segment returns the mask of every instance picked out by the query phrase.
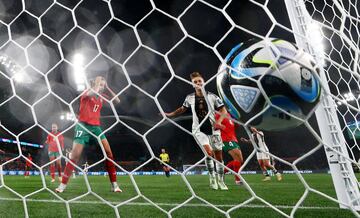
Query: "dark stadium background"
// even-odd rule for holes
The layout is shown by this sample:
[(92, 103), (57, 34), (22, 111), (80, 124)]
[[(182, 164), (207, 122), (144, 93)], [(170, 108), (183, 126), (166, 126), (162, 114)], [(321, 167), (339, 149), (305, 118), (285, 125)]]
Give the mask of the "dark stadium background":
[[(123, 91), (128, 84), (122, 68), (103, 56), (98, 58), (85, 70), (88, 78), (98, 75), (105, 75), (110, 85), (116, 92), (123, 90), (120, 96), (121, 103), (115, 108), (121, 120), (141, 134), (143, 134), (160, 121), (159, 111), (153, 99), (148, 95), (155, 96), (172, 76), (164, 58), (145, 48), (141, 48), (124, 64), (132, 83), (148, 92), (145, 94), (132, 85)], [(61, 59), (55, 43), (43, 36), (29, 49), (29, 61), (43, 73), (49, 71), (47, 75), (53, 92), (69, 104), (79, 93), (71, 79), (72, 67), (67, 63), (63, 62), (51, 69)], [(166, 148), (170, 156), (172, 166), (181, 170), (182, 164), (192, 164), (204, 157), (193, 137), (166, 121), (144, 136), (157, 157), (161, 148)], [(207, 80), (216, 74), (220, 61), (212, 50), (188, 37), (170, 51), (167, 57), (176, 75), (189, 81), (189, 72), (200, 71)], [(180, 20), (189, 34), (213, 47), (231, 27), (222, 14), (200, 2), (196, 2)], [(144, 44), (161, 53), (167, 53), (184, 35), (176, 22), (158, 11), (151, 14), (137, 26), (141, 40)], [(109, 130), (106, 135), (111, 145), (116, 160), (128, 170), (150, 159), (150, 155), (146, 144), (141, 136), (134, 133), (119, 122)], [(306, 127), (302, 126), (281, 132), (265, 132), (265, 138), (271, 152), (284, 160), (293, 161), (319, 144)], [(238, 25), (261, 35), (265, 35), (271, 30), (270, 36), (294, 41), (293, 35), (279, 26), (272, 27), (273, 23), (262, 8), (246, 1), (233, 1), (226, 11)], [(99, 43), (102, 50), (112, 58), (122, 64), (138, 45), (133, 29), (118, 21), (112, 21), (98, 35)], [(0, 106), (0, 119), (3, 126), (17, 134), (34, 124), (30, 108), (15, 98)], [(99, 0), (86, 0), (75, 11), (78, 24), (93, 34), (100, 30), (110, 17), (106, 4)], [(52, 122), (58, 122), (62, 131), (71, 125), (71, 121), (59, 119), (61, 113), (70, 109), (62, 102), (53, 96), (48, 96), (40, 101), (34, 108), (39, 124), (49, 130)], [(56, 5), (42, 17), (44, 32), (58, 40), (72, 28), (73, 22), (68, 11)], [(116, 17), (133, 26), (152, 9), (148, 0), (118, 0), (111, 3)], [(184, 99), (193, 89), (190, 85), (174, 77), (160, 93), (157, 99), (166, 113), (182, 105)], [(95, 41), (83, 31), (77, 28), (60, 43), (66, 57), (71, 63), (71, 55), (78, 49), (88, 49), (84, 53), (87, 60), (95, 56)], [(15, 84), (17, 94), (31, 104), (45, 95), (47, 91), (44, 77), (36, 73), (30, 68), (25, 68), (33, 83)], [(29, 39), (22, 40), (21, 36), (37, 37), (39, 30), (33, 17), (23, 13), (11, 26), (14, 40), (25, 46), (29, 43)], [(240, 29), (234, 29), (216, 47), (222, 57), (234, 46), (255, 36)], [(192, 1), (188, 0), (154, 0), (157, 7), (177, 18)], [(298, 164), (298, 169), (326, 169), (327, 165), (324, 150), (320, 149)], [(281, 0), (273, 0), (268, 2), (268, 7), (279, 23), (289, 28), (285, 6)], [(21, 9), (21, 1), (2, 2), (0, 18), (8, 24)], [(45, 141), (46, 134), (40, 127), (35, 127), (20, 136), (20, 140), (33, 143), (41, 143)], [(26, 8), (39, 17), (52, 3), (48, 0), (36, 1), (25, 0)], [(46, 149), (22, 147), (24, 153), (33, 153), (35, 163), (44, 164), (48, 161)], [(100, 149), (94, 141), (94, 146), (89, 146), (82, 158), (93, 164), (102, 157)], [(10, 83), (4, 76), (0, 76), (0, 104), (12, 95)], [(102, 112), (102, 121), (104, 130), (113, 125), (116, 121), (109, 105)], [(17, 46), (11, 43), (3, 48), (0, 52), (17, 51), (13, 58), (21, 65), (24, 66), (24, 56)], [(36, 43), (41, 43), (50, 51), (49, 66), (43, 66), (42, 61), (37, 49)], [(191, 114), (187, 113), (182, 117), (173, 120), (191, 132)], [(15, 156), (18, 152), (15, 144), (0, 143), (0, 148), (8, 152), (6, 157)], [(0, 46), (7, 41), (7, 28), (0, 23)], [(64, 133), (67, 148), (72, 148), (73, 128)], [(255, 155), (244, 170), (259, 170)], [(253, 147), (240, 143), (245, 159), (252, 151)], [(72, 8), (77, 4), (78, 0), (58, 0), (65, 6)], [(147, 170), (158, 170), (161, 166), (156, 162), (151, 162), (142, 169)], [(224, 0), (206, 0), (211, 4), (222, 7), (228, 2)], [(215, 79), (207, 84), (206, 89), (216, 93)], [(0, 137), (15, 139), (3, 129), (0, 129)], [(277, 161), (277, 167), (282, 170), (291, 168)], [(314, 116), (309, 121), (314, 129), (318, 131)], [(238, 129), (238, 137), (246, 136), (244, 129)], [(75, 111), (79, 108), (77, 101), (72, 104)], [(338, 91), (331, 86), (333, 92)], [(79, 37), (83, 44), (78, 43)]]

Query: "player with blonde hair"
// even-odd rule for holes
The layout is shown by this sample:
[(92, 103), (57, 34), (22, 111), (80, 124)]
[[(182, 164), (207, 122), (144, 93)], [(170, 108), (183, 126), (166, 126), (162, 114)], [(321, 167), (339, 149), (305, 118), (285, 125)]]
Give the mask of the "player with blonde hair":
[[(214, 126), (216, 122), (222, 123), (222, 117), (219, 121), (215, 121), (214, 114), (216, 110), (223, 114), (227, 113), (222, 100), (216, 95), (206, 91), (203, 93), (202, 89), (204, 82), (202, 75), (198, 72), (194, 72), (190, 74), (190, 78), (194, 88), (195, 88), (195, 92), (188, 95), (187, 96), (182, 106), (178, 108), (174, 111), (169, 113), (164, 113), (168, 117), (174, 117), (182, 114), (189, 109), (192, 111), (193, 118), (192, 129), (193, 134), (198, 144), (204, 148), (207, 156), (205, 162), (209, 172), (210, 182), (210, 187), (215, 190), (219, 188), (222, 190), (228, 190), (228, 189), (224, 182), (224, 169), (222, 153), (222, 143), (219, 129), (215, 131)], [(214, 161), (209, 157), (214, 157), (219, 162), (216, 162), (216, 173), (215, 175)], [(206, 119), (202, 125), (199, 124), (205, 119)], [(210, 112), (208, 119), (206, 116)], [(207, 103), (206, 98), (209, 102)]]

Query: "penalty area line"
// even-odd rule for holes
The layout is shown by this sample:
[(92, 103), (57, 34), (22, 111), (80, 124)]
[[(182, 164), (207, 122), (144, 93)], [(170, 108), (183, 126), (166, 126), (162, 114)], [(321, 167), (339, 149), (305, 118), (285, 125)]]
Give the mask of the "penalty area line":
[[(341, 209), (338, 207), (327, 207), (305, 206), (301, 206), (297, 208), (299, 209), (318, 210), (336, 210)], [(26, 199), (26, 201), (31, 202), (52, 203), (65, 203), (65, 201), (49, 199), (50, 200), (42, 199)], [(73, 202), (68, 202), (71, 204), (106, 204), (102, 201), (71, 201)], [(124, 205), (129, 206), (151, 206), (153, 205), (149, 203), (135, 202), (130, 202)], [(241, 207), (242, 208), (269, 208), (269, 207), (265, 205), (252, 204), (248, 204)], [(182, 206), (185, 207), (211, 207), (210, 205), (204, 204), (186, 204)], [(293, 209), (294, 207), (295, 206), (283, 205), (272, 205), (275, 207), (281, 209)], [(172, 203), (159, 203), (153, 202), (156, 204), (160, 206), (172, 206), (174, 207), (179, 205), (180, 204)], [(6, 201), (22, 201), (22, 199), (16, 198), (1, 198), (0, 196), (0, 202), (1, 200)], [(220, 205), (215, 205), (213, 206), (220, 207), (226, 207), (230, 208), (238, 205), (234, 204), (218, 204)], [(121, 203), (122, 202), (108, 202), (114, 205)]]

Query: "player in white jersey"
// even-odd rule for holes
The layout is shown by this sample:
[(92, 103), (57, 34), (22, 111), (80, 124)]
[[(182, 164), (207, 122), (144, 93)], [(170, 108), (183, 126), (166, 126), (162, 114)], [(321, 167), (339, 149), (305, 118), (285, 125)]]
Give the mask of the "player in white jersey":
[[(207, 154), (206, 163), (210, 178), (210, 187), (213, 189), (229, 190), (228, 189), (224, 182), (224, 168), (222, 154), (222, 143), (220, 130), (215, 130), (214, 127), (216, 121), (220, 127), (224, 116), (219, 120), (215, 121), (214, 116), (215, 110), (219, 111), (222, 114), (226, 114), (227, 112), (221, 99), (213, 93), (201, 91), (204, 83), (204, 79), (199, 72), (194, 72), (189, 75), (195, 89), (195, 92), (187, 96), (182, 106), (170, 113), (164, 113), (168, 117), (174, 117), (184, 113), (187, 109), (191, 109), (193, 117), (192, 132), (198, 144), (203, 147)], [(216, 167), (217, 175), (215, 175), (214, 162), (210, 157), (213, 157), (221, 163), (216, 163)], [(210, 115), (207, 119), (206, 116), (210, 111)]]
[[(265, 142), (265, 139), (264, 134), (262, 131), (258, 131), (255, 127), (251, 127), (250, 129), (252, 132), (252, 137), (257, 146), (257, 153), (256, 153), (259, 165), (262, 170), (265, 177), (262, 181), (267, 181), (271, 180), (271, 178), (268, 172), (268, 169), (272, 170), (273, 172), (276, 176), (278, 181), (282, 181), (282, 176), (270, 162), (269, 150)], [(251, 140), (243, 138), (241, 138), (241, 141), (251, 144)]]

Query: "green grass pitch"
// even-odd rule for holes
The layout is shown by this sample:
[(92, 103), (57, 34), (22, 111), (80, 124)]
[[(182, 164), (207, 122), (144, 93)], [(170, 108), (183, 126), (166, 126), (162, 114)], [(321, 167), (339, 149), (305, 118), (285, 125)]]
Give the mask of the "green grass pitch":
[[(150, 203), (151, 200), (164, 210), (169, 211), (193, 196), (181, 176), (174, 176), (168, 178), (161, 176), (134, 176), (135, 181), (141, 193), (140, 197), (129, 176), (118, 176), (118, 181), (124, 193), (111, 193), (108, 178), (103, 176), (88, 176), (89, 182), (95, 195), (91, 193), (86, 194), (88, 190), (84, 177), (78, 175), (76, 179), (71, 178), (69, 185), (65, 192), (58, 195), (63, 199), (68, 200), (84, 196), (69, 203), (69, 207), (72, 217), (116, 217), (114, 209), (100, 200), (103, 199), (114, 205), (133, 199), (126, 204), (120, 206), (116, 209), (121, 217), (147, 217), (168, 217), (165, 213)], [(229, 187), (228, 191), (217, 191), (209, 189), (207, 176), (193, 175), (187, 178), (196, 196), (181, 207), (172, 211), (171, 216), (176, 217), (227, 217), (212, 207), (207, 206), (201, 199), (205, 200), (220, 209), (226, 211), (252, 197), (251, 193), (243, 186), (235, 186), (233, 176), (227, 174), (226, 181)], [(21, 176), (4, 176), (4, 184), (22, 195), (30, 195), (25, 199), (29, 217), (67, 217), (67, 208), (65, 203), (60, 200), (46, 189), (31, 195), (35, 190), (40, 190), (43, 186), (40, 176), (32, 176), (27, 179)], [(296, 175), (284, 175), (284, 180), (279, 182), (273, 177), (271, 182), (261, 182), (262, 175), (244, 175), (245, 179), (257, 195), (276, 207), (284, 213), (290, 215), (292, 209), (306, 190)], [(338, 204), (311, 191), (303, 203), (295, 213), (295, 217), (355, 217), (349, 210), (339, 209)], [(0, 218), (8, 218), (25, 217), (24, 202), (13, 193), (4, 187), (0, 187)], [(230, 217), (284, 217), (280, 213), (270, 208), (259, 200), (255, 199), (242, 207), (234, 210), (230, 213)], [(309, 174), (303, 176), (310, 187), (329, 195), (329, 196), (336, 197), (330, 175), (326, 174)], [(59, 182), (50, 183), (50, 178), (46, 177), (46, 186), (53, 191)]]

